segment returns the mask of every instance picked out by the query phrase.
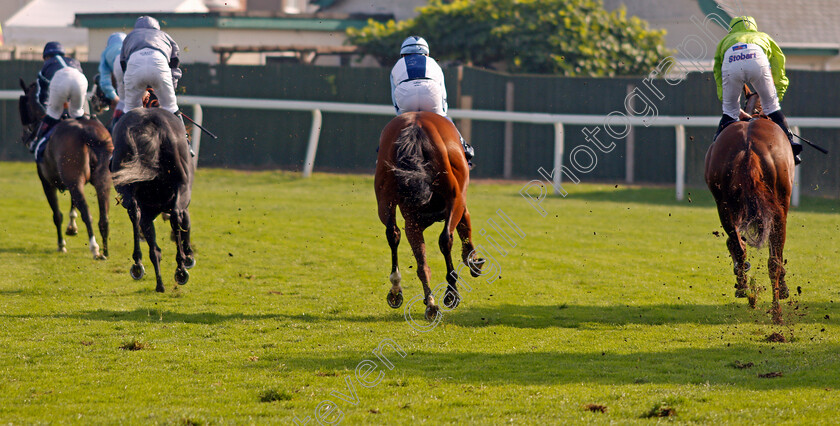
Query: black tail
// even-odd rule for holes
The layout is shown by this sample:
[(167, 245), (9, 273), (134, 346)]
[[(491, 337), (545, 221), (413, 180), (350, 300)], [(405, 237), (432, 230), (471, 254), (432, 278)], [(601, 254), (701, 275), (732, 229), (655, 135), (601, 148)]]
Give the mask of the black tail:
[(420, 126), (414, 124), (402, 130), (395, 143), (395, 154), (393, 171), (395, 175), (400, 198), (411, 205), (422, 206), (428, 203), (432, 197), (432, 191), (431, 186), (434, 176), (429, 160), (433, 149), (430, 139)]
[(737, 227), (739, 232), (746, 240), (749, 245), (759, 248), (767, 241), (773, 225), (773, 217), (775, 216), (776, 204), (773, 199), (773, 194), (764, 181), (764, 176), (761, 164), (757, 154), (748, 148), (744, 153), (744, 157), (740, 166), (734, 172), (734, 183), (739, 191), (738, 202)]
[[(120, 121), (127, 121), (115, 131), (115, 139), (122, 139), (121, 143), (128, 147), (129, 155), (122, 159), (112, 175), (113, 182), (115, 186), (125, 185), (133, 183), (153, 180), (160, 175), (161, 166), (160, 162), (162, 143), (164, 139), (169, 137), (171, 132), (168, 125), (159, 115), (143, 112), (129, 117), (127, 113)], [(136, 116), (137, 120), (133, 120)]]

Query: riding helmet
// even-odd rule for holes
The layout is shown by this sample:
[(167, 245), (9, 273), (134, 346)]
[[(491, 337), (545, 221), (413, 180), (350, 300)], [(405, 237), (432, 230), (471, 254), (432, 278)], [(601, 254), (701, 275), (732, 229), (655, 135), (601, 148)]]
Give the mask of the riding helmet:
[(429, 46), (425, 39), (421, 37), (417, 36), (410, 36), (404, 40), (401, 46), (400, 55), (418, 54), (429, 55)]
[(65, 50), (59, 42), (55, 41), (51, 41), (46, 44), (43, 51), (43, 60), (53, 56), (65, 56)]

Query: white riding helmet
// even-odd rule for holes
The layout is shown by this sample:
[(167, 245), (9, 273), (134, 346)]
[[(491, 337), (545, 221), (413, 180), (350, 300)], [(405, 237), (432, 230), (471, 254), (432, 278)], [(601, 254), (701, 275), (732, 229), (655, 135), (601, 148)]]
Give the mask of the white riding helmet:
[(429, 55), (429, 46), (425, 39), (421, 37), (417, 36), (410, 36), (404, 40), (401, 46), (400, 55), (415, 54), (420, 54)]

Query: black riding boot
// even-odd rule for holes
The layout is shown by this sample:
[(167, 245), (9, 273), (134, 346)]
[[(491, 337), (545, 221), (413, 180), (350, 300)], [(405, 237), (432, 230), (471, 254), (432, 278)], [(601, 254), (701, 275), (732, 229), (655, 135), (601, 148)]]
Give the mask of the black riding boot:
[[(189, 150), (191, 157), (195, 157), (195, 152), (194, 152), (192, 147), (190, 133), (186, 131), (186, 137), (188, 142)], [(183, 113), (179, 110), (177, 110), (174, 114), (179, 118), (184, 126), (185, 130), (186, 128)]]
[(801, 159), (799, 155), (802, 151), (803, 147), (798, 141), (794, 141), (792, 132), (790, 131), (786, 121), (786, 117), (784, 115), (781, 110), (775, 112), (767, 115), (771, 120), (782, 128), (788, 138), (791, 145), (794, 156), (795, 164), (797, 165), (801, 163)]
[(719, 126), (714, 136), (713, 141), (718, 137), (718, 135), (729, 125), (739, 120), (736, 119), (731, 117), (726, 114), (723, 114), (719, 124)]
[(52, 127), (60, 121), (51, 117), (47, 115), (43, 118), (41, 123), (33, 134), (28, 144), (28, 148), (31, 153), (34, 152), (41, 140), (49, 131)]

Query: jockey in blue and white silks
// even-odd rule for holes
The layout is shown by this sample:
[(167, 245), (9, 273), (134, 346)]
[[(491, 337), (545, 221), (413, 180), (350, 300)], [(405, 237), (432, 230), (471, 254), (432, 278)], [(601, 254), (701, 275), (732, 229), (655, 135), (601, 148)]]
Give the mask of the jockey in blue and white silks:
[[(422, 37), (410, 36), (402, 43), (400, 52), (401, 58), (392, 69), (390, 76), (392, 99), (397, 115), (407, 112), (416, 111), (424, 111), (436, 113), (447, 118), (447, 95), (443, 71), (434, 59), (429, 56), (429, 45)], [(461, 138), (467, 160), (471, 159), (474, 154), (474, 149)]]
[(41, 143), (51, 128), (59, 122), (64, 111), (64, 103), (68, 102), (68, 114), (74, 118), (80, 118), (84, 116), (83, 102), (88, 83), (78, 60), (65, 57), (65, 50), (59, 42), (51, 41), (46, 44), (42, 56), (45, 62), (37, 77), (38, 89), (37, 93), (39, 103), (46, 107), (46, 114), (30, 140), (29, 147), (30, 151), (34, 151), (36, 146)]
[(125, 108), (126, 112), (133, 109), (142, 107), (142, 99), (147, 86), (151, 86), (154, 90), (162, 108), (173, 113), (178, 111), (175, 94), (178, 80), (182, 74), (179, 68), (179, 48), (176, 42), (166, 33), (160, 30), (160, 26), (157, 20), (148, 16), (143, 16), (137, 19), (134, 30), (125, 37), (121, 51), (120, 64), (124, 73), (123, 82), (125, 86)]
[[(122, 84), (122, 78), (121, 73), (117, 74), (115, 68), (119, 68), (119, 64), (118, 60), (126, 34), (121, 32), (110, 34), (107, 44), (100, 57), (100, 61), (98, 69), (100, 78), (99, 85), (106, 97), (111, 101), (111, 105), (114, 109), (114, 119), (117, 119), (124, 109), (124, 102), (119, 93), (119, 89)], [(117, 87), (112, 84), (112, 74), (115, 78)]]

